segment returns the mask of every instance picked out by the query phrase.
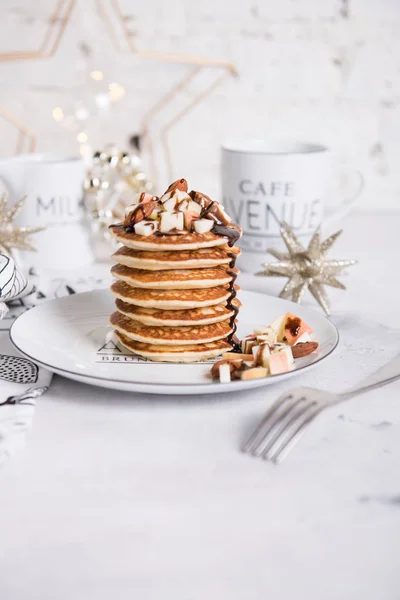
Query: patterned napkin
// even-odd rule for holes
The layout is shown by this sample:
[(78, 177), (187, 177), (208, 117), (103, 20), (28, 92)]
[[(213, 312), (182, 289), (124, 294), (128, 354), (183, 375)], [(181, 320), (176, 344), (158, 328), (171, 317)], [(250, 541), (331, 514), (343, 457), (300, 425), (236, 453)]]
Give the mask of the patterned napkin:
[(25, 442), (25, 434), (31, 427), (36, 398), (47, 390), (52, 378), (52, 374), (40, 368), (30, 360), (20, 356), (11, 343), (8, 334), (8, 328), (11, 323), (9, 308), (8, 303), (16, 302), (23, 303), (22, 299), (33, 292), (33, 286), (15, 264), (14, 259), (0, 253), (0, 318), (1, 322), (0, 341), (0, 464), (17, 451)]
[(47, 300), (106, 286), (109, 281), (108, 270), (103, 268), (97, 277), (95, 267), (90, 270), (90, 276), (85, 272), (70, 271), (65, 274), (46, 271), (39, 274), (30, 268), (27, 279), (17, 267), (11, 258), (0, 254), (0, 464), (24, 445), (26, 432), (31, 428), (36, 399), (49, 389), (53, 374), (40, 367), (30, 360), (20, 355), (9, 340), (9, 330), (13, 321), (27, 310)]
[(23, 298), (34, 294), (34, 284), (28, 281), (24, 274), (19, 270), (12, 258), (0, 253), (0, 317), (1, 321), (0, 344), (0, 377), (1, 383), (0, 406), (9, 405), (14, 405), (19, 402), (33, 401), (37, 397), (47, 390), (51, 380), (51, 374), (40, 368), (31, 361), (20, 356), (9, 341), (8, 334), (8, 329), (12, 321), (12, 318), (8, 304), (18, 303), (21, 307), (24, 303)]

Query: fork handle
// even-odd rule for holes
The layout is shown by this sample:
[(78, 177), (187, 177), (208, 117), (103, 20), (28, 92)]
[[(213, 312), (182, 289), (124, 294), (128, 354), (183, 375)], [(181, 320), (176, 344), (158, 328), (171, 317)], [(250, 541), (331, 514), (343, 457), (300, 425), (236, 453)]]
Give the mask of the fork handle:
[(381, 387), (398, 379), (400, 379), (400, 354), (394, 358), (394, 359), (366, 378), (355, 388), (353, 388), (340, 395), (340, 399), (343, 400), (348, 399), (371, 390)]

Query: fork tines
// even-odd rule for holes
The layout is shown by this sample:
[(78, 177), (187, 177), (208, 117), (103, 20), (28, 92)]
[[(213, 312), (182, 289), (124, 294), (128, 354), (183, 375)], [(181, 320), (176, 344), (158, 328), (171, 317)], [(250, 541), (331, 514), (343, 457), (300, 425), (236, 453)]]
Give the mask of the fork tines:
[(307, 390), (298, 390), (298, 393), (285, 393), (273, 404), (246, 443), (243, 447), (243, 452), (277, 463), (282, 461), (291, 448), (298, 440), (307, 426), (321, 410), (316, 399), (306, 395)]

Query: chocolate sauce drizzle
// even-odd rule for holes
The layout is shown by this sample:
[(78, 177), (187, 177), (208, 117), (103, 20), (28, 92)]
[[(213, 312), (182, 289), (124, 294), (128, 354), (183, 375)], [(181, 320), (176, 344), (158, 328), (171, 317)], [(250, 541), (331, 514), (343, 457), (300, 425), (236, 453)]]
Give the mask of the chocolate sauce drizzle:
[(215, 201), (211, 201), (206, 207), (202, 209), (201, 214), (201, 218), (205, 218), (210, 212), (217, 204)]
[(296, 317), (292, 317), (294, 318), (288, 318), (286, 322), (285, 328), (289, 330), (290, 334), (295, 338), (298, 334), (300, 330), (301, 322), (300, 318)]
[[(227, 300), (227, 309), (233, 311), (230, 321), (231, 332), (227, 338), (228, 343), (232, 345), (234, 352), (241, 352), (239, 342), (235, 334), (237, 329), (236, 320), (239, 310), (239, 308), (232, 302), (236, 297), (235, 282), (237, 278), (238, 274), (235, 270), (236, 259), (237, 257), (236, 253), (230, 251), (229, 256), (231, 259), (227, 272), (232, 278), (229, 284), (229, 290), (230, 294)], [(211, 231), (216, 235), (220, 235), (228, 238), (228, 246), (233, 247), (236, 242), (240, 237), (240, 230), (237, 226), (220, 224), (215, 223)]]
[(215, 223), (212, 227), (211, 232), (217, 235), (223, 236), (228, 238), (228, 243), (229, 247), (233, 247), (240, 237), (241, 233), (240, 228), (232, 224), (228, 225), (221, 224)]
[(230, 294), (227, 300), (227, 305), (228, 310), (233, 311), (233, 313), (230, 319), (230, 327), (233, 329), (227, 338), (228, 343), (232, 345), (234, 352), (240, 352), (240, 347), (238, 343), (237, 339), (235, 335), (237, 329), (236, 320), (239, 310), (239, 308), (232, 302), (236, 297), (235, 282), (237, 278), (238, 274), (234, 269), (236, 261), (236, 254), (232, 252), (228, 254), (231, 259), (229, 266), (229, 270), (226, 271), (232, 278), (229, 284), (229, 290)]
[(167, 232), (162, 232), (158, 230), (155, 231), (154, 235), (157, 237), (179, 236), (184, 234), (187, 233), (185, 230), (178, 230), (175, 228)]

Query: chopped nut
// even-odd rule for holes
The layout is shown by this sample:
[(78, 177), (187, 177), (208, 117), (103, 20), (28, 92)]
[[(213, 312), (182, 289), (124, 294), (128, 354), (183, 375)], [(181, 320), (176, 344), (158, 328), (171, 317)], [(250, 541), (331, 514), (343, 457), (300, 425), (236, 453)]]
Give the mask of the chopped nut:
[(315, 351), (318, 347), (318, 342), (314, 341), (310, 341), (308, 342), (298, 343), (292, 346), (291, 348), (293, 356), (294, 359), (306, 356), (310, 354)]
[(182, 178), (182, 179), (176, 181), (171, 184), (167, 189), (165, 193), (166, 194), (172, 192), (177, 189), (181, 191), (187, 192), (188, 188), (188, 185), (186, 180)]
[(149, 201), (143, 202), (137, 205), (126, 217), (124, 223), (125, 226), (133, 226), (141, 221), (150, 217), (157, 205), (157, 203), (154, 199)]
[(212, 366), (211, 370), (211, 374), (213, 378), (219, 378), (220, 373), (219, 370), (220, 366), (226, 364), (229, 366), (231, 374), (235, 370), (240, 368), (242, 363), (242, 361), (230, 361), (222, 360), (217, 362)]

